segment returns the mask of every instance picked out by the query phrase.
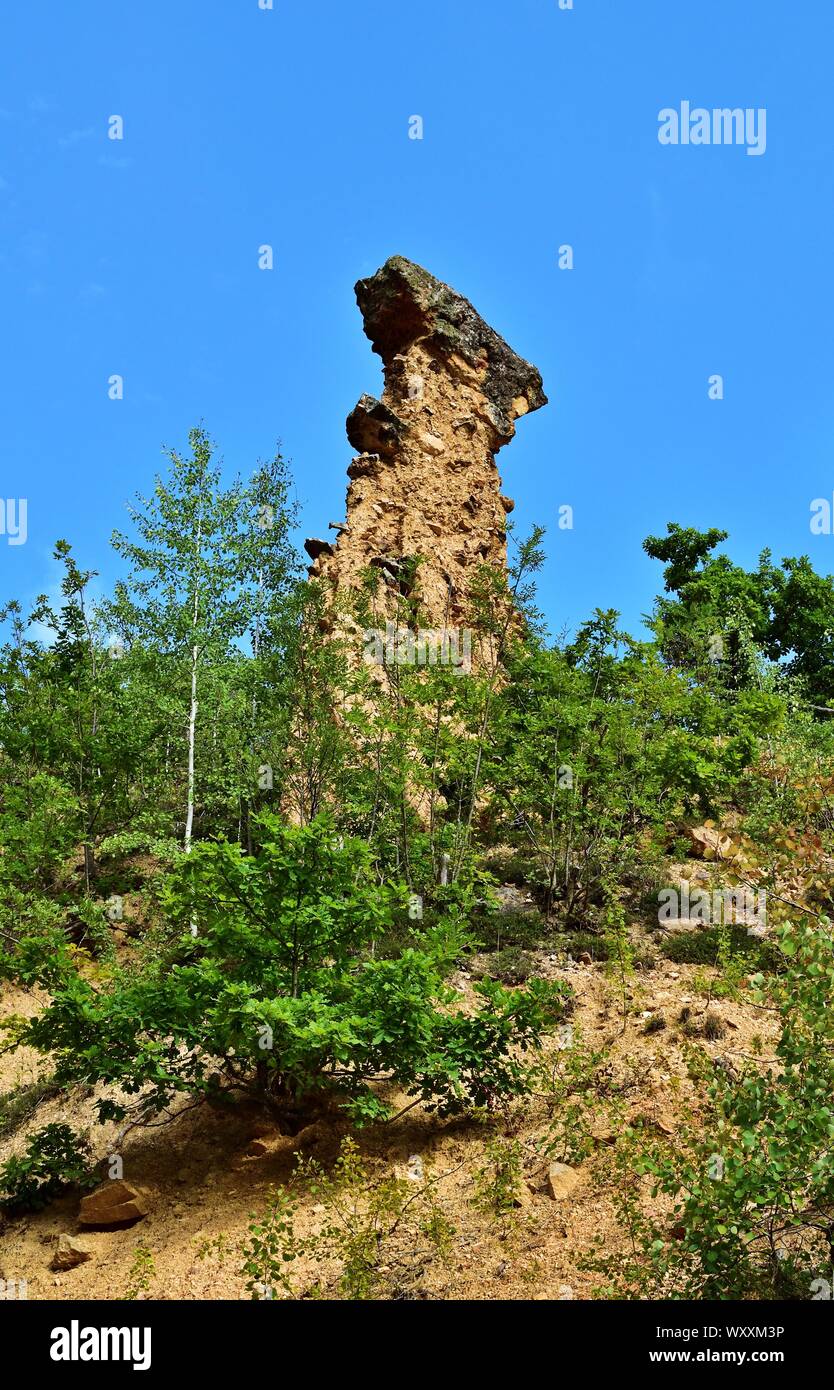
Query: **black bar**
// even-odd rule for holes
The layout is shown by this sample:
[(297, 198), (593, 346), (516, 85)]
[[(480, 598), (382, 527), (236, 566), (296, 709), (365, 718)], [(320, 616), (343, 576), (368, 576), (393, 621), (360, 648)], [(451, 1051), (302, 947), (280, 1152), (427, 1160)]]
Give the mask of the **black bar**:
[[(792, 1375), (826, 1364), (834, 1322), (831, 1302), (655, 1303), (545, 1301), (359, 1303), (307, 1301), (153, 1302), (140, 1300), (105, 1302), (0, 1302), (0, 1326), (6, 1371), (13, 1350), (24, 1350), (27, 1374), (45, 1373), (48, 1382), (95, 1379), (103, 1375), (187, 1373), (189, 1387), (200, 1374), (215, 1382), (221, 1366), (237, 1366), (236, 1379), (263, 1377), (276, 1384), (306, 1367), (319, 1383), (331, 1360), (340, 1379), (351, 1366), (358, 1373), (363, 1362), (375, 1382), (380, 1379), (382, 1350), (395, 1337), (404, 1361), (389, 1373), (398, 1380), (408, 1375), (418, 1346), (428, 1375), (458, 1363), (466, 1370), (494, 1369), (494, 1357), (509, 1357), (520, 1365), (544, 1355), (557, 1378), (579, 1359), (585, 1372), (633, 1370), (642, 1375), (685, 1379), (716, 1366), (784, 1371)], [(80, 1360), (82, 1352), (108, 1353), (108, 1360)], [(125, 1329), (114, 1343), (100, 1329)], [(66, 1351), (74, 1360), (53, 1360), (52, 1351)], [(121, 1359), (109, 1358), (113, 1344)], [(135, 1342), (125, 1334), (135, 1328)], [(141, 1363), (134, 1372), (132, 1355)]]

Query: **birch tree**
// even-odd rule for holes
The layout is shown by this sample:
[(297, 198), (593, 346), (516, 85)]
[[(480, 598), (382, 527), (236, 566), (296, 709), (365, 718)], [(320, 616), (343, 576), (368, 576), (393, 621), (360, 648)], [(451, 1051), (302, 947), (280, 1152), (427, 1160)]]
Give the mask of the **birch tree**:
[[(236, 712), (241, 706), (222, 689), (223, 682), (239, 683), (242, 695), (248, 658), (271, 606), (278, 604), (294, 570), (287, 535), (291, 512), (287, 504), (287, 483), (280, 454), (270, 467), (262, 465), (249, 482), (236, 478), (225, 487), (211, 439), (201, 428), (190, 431), (188, 454), (170, 451), (170, 470), (165, 478), (158, 477), (151, 497), (140, 497), (129, 507), (133, 534), (114, 533), (113, 545), (129, 566), (128, 577), (117, 584), (111, 612), (113, 625), (127, 644), (142, 644), (155, 651), (159, 681), (174, 689), (180, 716), (172, 733), (172, 745), (180, 744), (184, 770), (183, 847), (189, 853), (195, 836), (195, 821), (200, 811), (199, 749), (203, 724), (213, 723), (206, 759), (234, 761), (234, 751), (241, 738)], [(202, 708), (204, 690), (211, 690), (212, 708)], [(271, 482), (275, 498), (268, 504), (262, 499)]]

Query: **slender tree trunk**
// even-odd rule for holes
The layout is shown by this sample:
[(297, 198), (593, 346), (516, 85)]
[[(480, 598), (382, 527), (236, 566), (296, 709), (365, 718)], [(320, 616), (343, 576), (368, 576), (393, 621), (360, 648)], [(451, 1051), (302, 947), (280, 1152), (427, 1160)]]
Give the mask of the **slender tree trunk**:
[(83, 844), (85, 882), (85, 888), (88, 895), (89, 895), (95, 870), (94, 851), (91, 843), (88, 841)]
[[(254, 771), (254, 763), (258, 707), (257, 694), (258, 664), (260, 649), (261, 610), (263, 599), (263, 570), (258, 570), (257, 609), (252, 637), (253, 665), (253, 682), (251, 706), (250, 745), (250, 777)], [(245, 802), (246, 852), (251, 856), (253, 848), (252, 841), (251, 820), (253, 793), (251, 787), (247, 791)]]
[[(191, 660), (191, 695), (188, 737), (188, 768), (187, 811), (184, 846), (186, 854), (190, 852), (192, 840), (195, 784), (195, 743), (197, 708), (197, 670), (198, 650), (196, 644), (192, 647)], [(197, 600), (195, 595), (195, 622)]]
[[(198, 648), (197, 632), (200, 586), (197, 577), (194, 592), (191, 660), (191, 692), (188, 739), (188, 767), (187, 810), (184, 845), (186, 854), (190, 852), (192, 840), (195, 790), (195, 742), (196, 736)], [(198, 523), (197, 542), (198, 574), (202, 540), (202, 515)]]

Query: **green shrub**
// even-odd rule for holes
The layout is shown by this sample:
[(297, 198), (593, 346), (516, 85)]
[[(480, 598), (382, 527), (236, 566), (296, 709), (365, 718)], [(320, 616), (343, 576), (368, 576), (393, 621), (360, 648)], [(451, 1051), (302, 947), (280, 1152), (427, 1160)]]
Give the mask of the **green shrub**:
[(495, 952), (507, 948), (533, 949), (547, 944), (549, 934), (548, 927), (537, 910), (529, 911), (513, 911), (493, 914), (477, 919), (475, 933), (479, 942), (485, 950)]
[(82, 1187), (95, 1185), (96, 1179), (90, 1170), (90, 1146), (87, 1140), (75, 1133), (70, 1126), (53, 1122), (29, 1136), (23, 1156), (10, 1158), (0, 1169), (0, 1198), (10, 1210), (35, 1210), (45, 1206), (65, 1190), (74, 1186)]
[(604, 962), (610, 959), (610, 942), (608, 938), (585, 931), (573, 931), (554, 938), (553, 943), (554, 950), (565, 956), (570, 955), (574, 960), (585, 954), (589, 954), (594, 962)]
[[(266, 814), (257, 821), (261, 844), (255, 856), (226, 841), (197, 845), (181, 861), (168, 886), (164, 904), (176, 932), (170, 946), (95, 986), (68, 960), (45, 1012), (28, 1026), (23, 1041), (55, 1056), (57, 1082), (113, 1083), (140, 1097), (140, 1114), (160, 1113), (178, 1092), (219, 1099), (232, 1092), (245, 1093), (276, 1109), (303, 1115), (314, 1102), (337, 1099), (356, 1120), (367, 1121), (388, 1114), (372, 1083), (391, 1081), (428, 1106), (449, 1114), (496, 1103), (525, 1089), (525, 1052), (538, 1047), (544, 1029), (561, 1016), (570, 988), (535, 981), (522, 993), (485, 980), (476, 986), (481, 1008), (473, 1017), (462, 1014), (444, 977), (465, 941), (462, 918), (449, 914), (390, 959), (378, 959), (372, 948), (408, 895), (404, 888), (380, 886), (372, 871), (367, 845), (337, 834), (325, 818), (297, 828)], [(109, 1099), (98, 1103), (101, 1119), (123, 1118), (124, 1106)]]
[(719, 965), (723, 954), (742, 955), (750, 970), (771, 971), (778, 967), (780, 959), (778, 950), (769, 942), (750, 936), (744, 926), (708, 926), (674, 933), (662, 942), (661, 949), (667, 959), (678, 964)]
[(477, 1209), (502, 1221), (511, 1224), (524, 1199), (524, 1170), (522, 1145), (518, 1140), (496, 1137), (487, 1141), (485, 1148), (485, 1163), (474, 1173), (474, 1187), (473, 1204)]
[(536, 968), (536, 960), (526, 952), (516, 947), (507, 947), (502, 950), (484, 957), (473, 965), (473, 975), (482, 978), (488, 978), (510, 986), (521, 985), (527, 981)]

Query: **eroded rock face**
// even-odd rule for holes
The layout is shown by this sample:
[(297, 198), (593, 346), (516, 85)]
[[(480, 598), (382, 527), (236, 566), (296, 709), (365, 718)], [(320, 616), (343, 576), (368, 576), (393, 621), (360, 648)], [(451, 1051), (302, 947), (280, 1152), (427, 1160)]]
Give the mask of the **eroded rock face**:
[[(392, 603), (403, 596), (417, 598), (422, 619), (431, 627), (441, 628), (463, 623), (468, 619), (467, 590), (475, 568), (484, 562), (503, 571), (506, 566), (506, 518), (514, 503), (503, 495), (494, 454), (513, 437), (516, 419), (546, 403), (539, 371), (516, 354), (483, 320), (468, 301), (419, 266), (401, 257), (392, 257), (373, 277), (357, 282), (356, 293), (366, 333), (383, 362), (385, 385), (381, 401), (365, 394), (347, 419), (348, 438), (358, 454), (350, 465), (345, 522), (332, 525), (338, 536), (334, 542), (310, 541), (305, 545), (313, 561), (310, 573), (343, 590), (360, 587), (362, 571), (374, 566), (391, 593)], [(416, 592), (410, 592), (414, 561), (419, 557)]]

